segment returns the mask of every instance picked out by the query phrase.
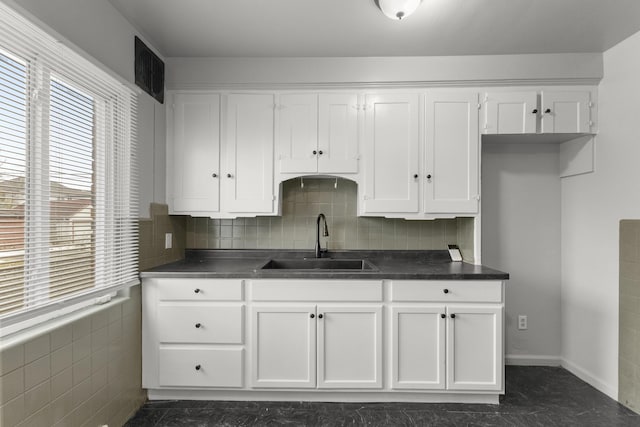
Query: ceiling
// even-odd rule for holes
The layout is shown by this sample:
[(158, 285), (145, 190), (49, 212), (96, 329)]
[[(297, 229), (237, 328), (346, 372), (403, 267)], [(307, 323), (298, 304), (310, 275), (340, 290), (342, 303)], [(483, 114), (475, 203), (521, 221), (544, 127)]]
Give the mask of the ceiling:
[(640, 0), (425, 0), (414, 14), (402, 21), (394, 21), (384, 16), (372, 0), (108, 0), (166, 57), (323, 57), (410, 56), (602, 52), (640, 30)]

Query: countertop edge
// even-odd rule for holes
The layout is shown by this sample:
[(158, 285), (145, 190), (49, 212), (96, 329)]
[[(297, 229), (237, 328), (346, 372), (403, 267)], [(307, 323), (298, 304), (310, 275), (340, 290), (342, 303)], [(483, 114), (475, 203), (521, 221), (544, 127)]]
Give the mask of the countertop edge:
[(459, 274), (451, 273), (388, 273), (384, 272), (368, 273), (342, 273), (312, 272), (289, 272), (278, 274), (276, 273), (272, 274), (225, 272), (180, 272), (141, 272), (139, 277), (143, 278), (208, 278), (217, 279), (233, 278), (254, 280), (269, 279), (281, 279), (285, 280), (292, 279), (353, 280), (509, 280), (509, 274), (503, 273), (480, 273), (476, 274), (470, 273), (463, 273)]

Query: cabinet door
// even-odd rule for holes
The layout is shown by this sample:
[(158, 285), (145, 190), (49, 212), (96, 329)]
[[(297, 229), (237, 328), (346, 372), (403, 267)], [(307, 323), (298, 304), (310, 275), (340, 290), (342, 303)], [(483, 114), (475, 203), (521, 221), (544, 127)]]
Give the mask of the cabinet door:
[(220, 106), (219, 94), (174, 94), (170, 120), (174, 129), (168, 139), (167, 186), (169, 193), (168, 201), (171, 213), (211, 213), (219, 211), (219, 192), (220, 184), (219, 173), (220, 133)]
[(318, 157), (317, 153), (318, 141), (318, 96), (314, 94), (285, 94), (280, 96), (278, 127), (276, 142), (276, 158), (279, 162), (280, 172), (285, 173), (315, 173), (317, 169)]
[(227, 101), (227, 109), (225, 136), (223, 147), (226, 154), (225, 167), (223, 173), (225, 210), (229, 212), (264, 213), (272, 213), (274, 201), (273, 184), (274, 117), (274, 96), (270, 94), (229, 94)]
[(255, 305), (252, 309), (252, 336), (251, 340), (252, 356), (252, 387), (257, 388), (269, 387), (276, 388), (316, 388), (316, 332), (315, 305), (298, 305), (292, 306), (263, 307)]
[(445, 318), (445, 306), (399, 307), (392, 307), (392, 369), (392, 388), (397, 389), (445, 389)]
[(348, 307), (318, 306), (318, 388), (382, 388), (382, 306)]
[(425, 189), (425, 213), (477, 213), (478, 207), (479, 158), (478, 99), (478, 93), (460, 92), (443, 93), (433, 92), (426, 95), (426, 152)]
[(380, 94), (366, 96), (365, 125), (365, 180), (364, 213), (417, 213), (419, 209), (419, 181), (415, 176), (419, 174), (419, 94)]
[(357, 94), (319, 94), (318, 167), (318, 173), (358, 173), (358, 121)]
[(537, 108), (537, 93), (535, 92), (503, 92), (487, 93), (485, 99), (485, 115), (484, 134), (532, 134), (536, 133), (536, 121), (539, 112)]
[(590, 92), (586, 91), (542, 91), (541, 114), (542, 114), (541, 123), (541, 133), (588, 133), (591, 131), (590, 126)]
[(447, 388), (451, 390), (492, 390), (501, 391), (503, 387), (502, 307), (451, 305), (447, 311)]

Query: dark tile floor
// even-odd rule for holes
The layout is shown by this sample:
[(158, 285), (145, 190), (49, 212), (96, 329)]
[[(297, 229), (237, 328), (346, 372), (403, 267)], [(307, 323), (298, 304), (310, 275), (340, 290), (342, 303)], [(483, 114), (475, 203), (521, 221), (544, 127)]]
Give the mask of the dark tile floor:
[(578, 426), (583, 427), (640, 426), (640, 416), (627, 409), (562, 368), (544, 367), (525, 367), (507, 366), (506, 371), (506, 394), (498, 405), (399, 403), (369, 403), (254, 402), (202, 401), (149, 401), (127, 422), (126, 427), (213, 426), (439, 426), (475, 426)]

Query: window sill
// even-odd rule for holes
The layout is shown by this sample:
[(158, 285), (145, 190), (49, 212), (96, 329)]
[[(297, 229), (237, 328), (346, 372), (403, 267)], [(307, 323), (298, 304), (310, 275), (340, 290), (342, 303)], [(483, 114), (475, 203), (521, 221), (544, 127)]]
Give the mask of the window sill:
[(53, 316), (48, 319), (44, 319), (40, 322), (32, 326), (27, 327), (14, 331), (10, 331), (6, 334), (1, 329), (9, 329), (0, 327), (0, 353), (5, 349), (22, 344), (74, 322), (78, 320), (123, 303), (130, 299), (128, 289), (121, 291), (109, 301), (105, 303), (88, 305), (78, 308), (68, 313), (56, 316), (56, 312), (49, 313)]

